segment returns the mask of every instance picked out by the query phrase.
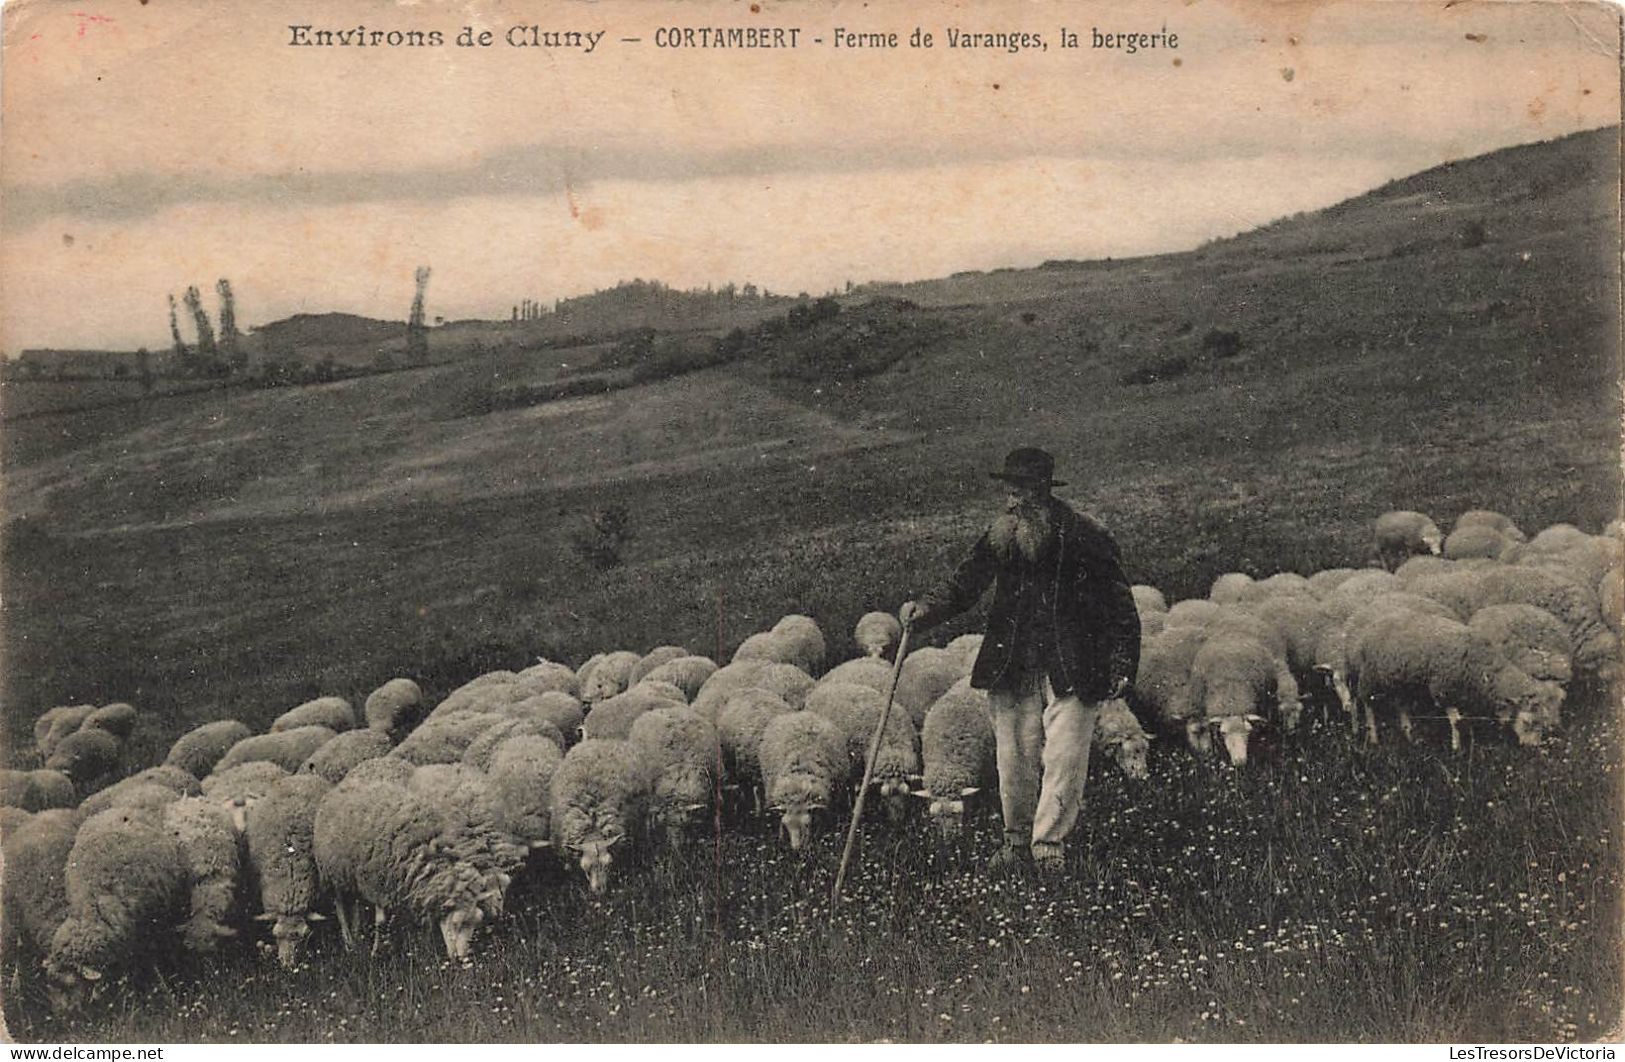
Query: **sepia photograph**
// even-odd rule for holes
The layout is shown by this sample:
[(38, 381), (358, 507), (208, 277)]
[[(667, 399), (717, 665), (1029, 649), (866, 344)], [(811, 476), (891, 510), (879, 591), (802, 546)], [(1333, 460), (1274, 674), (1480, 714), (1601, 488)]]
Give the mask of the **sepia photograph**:
[(1427, 0), (9, 0), (0, 17), (0, 1038), (15, 1044), (1455, 1044), (1618, 1045), (1625, 1011), (1621, 226), (1622, 10), (1610, 2)]

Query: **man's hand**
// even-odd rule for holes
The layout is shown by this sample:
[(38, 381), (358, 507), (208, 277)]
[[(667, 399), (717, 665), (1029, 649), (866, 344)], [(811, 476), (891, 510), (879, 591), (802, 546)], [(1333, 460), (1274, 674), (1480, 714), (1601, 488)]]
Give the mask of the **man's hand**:
[(907, 627), (913, 624), (921, 612), (921, 608), (917, 602), (912, 600), (904, 603), (899, 610), (898, 617), (903, 626)]

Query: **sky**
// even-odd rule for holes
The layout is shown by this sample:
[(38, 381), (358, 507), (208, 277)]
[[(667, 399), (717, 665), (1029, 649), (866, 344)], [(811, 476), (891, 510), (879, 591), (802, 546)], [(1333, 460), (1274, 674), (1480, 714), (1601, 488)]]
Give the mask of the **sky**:
[[(200, 0), (18, 0), (5, 6), (0, 59), (0, 352), (32, 347), (122, 348), (168, 346), (167, 296), (230, 278), (243, 325), (330, 309), (403, 320), (418, 265), (432, 265), (428, 312), (445, 318), (504, 317), (522, 297), (550, 302), (640, 276), (686, 287), (749, 281), (777, 292), (822, 292), (851, 281), (923, 279), (963, 270), (1186, 249), (1291, 213), (1323, 206), (1440, 162), (1620, 121), (1619, 7), (1603, 4), (1286, 0), (1063, 2), (589, 0), (436, 2)], [(660, 30), (711, 27), (798, 28), (796, 49), (671, 49), (655, 44)], [(298, 47), (289, 43), (295, 27), (442, 32), (441, 47)], [(510, 48), (503, 36), (515, 25), (604, 34), (593, 48)], [(950, 48), (947, 30), (1039, 34), (1045, 49)], [(1177, 33), (1177, 48), (1092, 48), (1095, 33)], [(896, 49), (835, 48), (834, 29), (899, 35)], [(493, 33), (489, 47), (457, 47), (462, 27)], [(932, 48), (908, 46), (914, 28), (933, 34)], [(1079, 48), (1062, 48), (1061, 27), (1078, 35)]]

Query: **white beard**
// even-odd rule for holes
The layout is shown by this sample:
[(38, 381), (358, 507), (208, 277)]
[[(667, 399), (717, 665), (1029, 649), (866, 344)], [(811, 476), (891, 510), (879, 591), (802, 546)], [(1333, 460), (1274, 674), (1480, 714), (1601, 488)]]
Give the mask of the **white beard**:
[(1034, 563), (1053, 530), (1053, 524), (1047, 507), (1023, 507), (1004, 513), (994, 520), (988, 531), (989, 542), (1002, 562), (1008, 563), (1014, 559), (1017, 552), (1028, 563)]

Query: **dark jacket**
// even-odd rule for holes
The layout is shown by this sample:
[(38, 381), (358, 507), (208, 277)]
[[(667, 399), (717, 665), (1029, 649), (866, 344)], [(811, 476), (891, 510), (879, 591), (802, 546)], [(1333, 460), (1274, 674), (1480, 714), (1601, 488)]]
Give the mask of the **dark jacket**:
[(985, 532), (943, 587), (921, 597), (914, 627), (924, 630), (975, 606), (991, 582), (995, 587), (983, 643), (970, 678), (972, 686), (984, 689), (1012, 688), (1018, 680), (1022, 659), (1035, 653), (1045, 658), (1045, 669), (1057, 697), (1075, 694), (1086, 701), (1104, 699), (1119, 679), (1132, 681), (1138, 665), (1141, 624), (1114, 541), (1099, 522), (1054, 498), (1048, 499), (1054, 530), (1033, 563), (1013, 549), (1011, 558), (1001, 560)]

